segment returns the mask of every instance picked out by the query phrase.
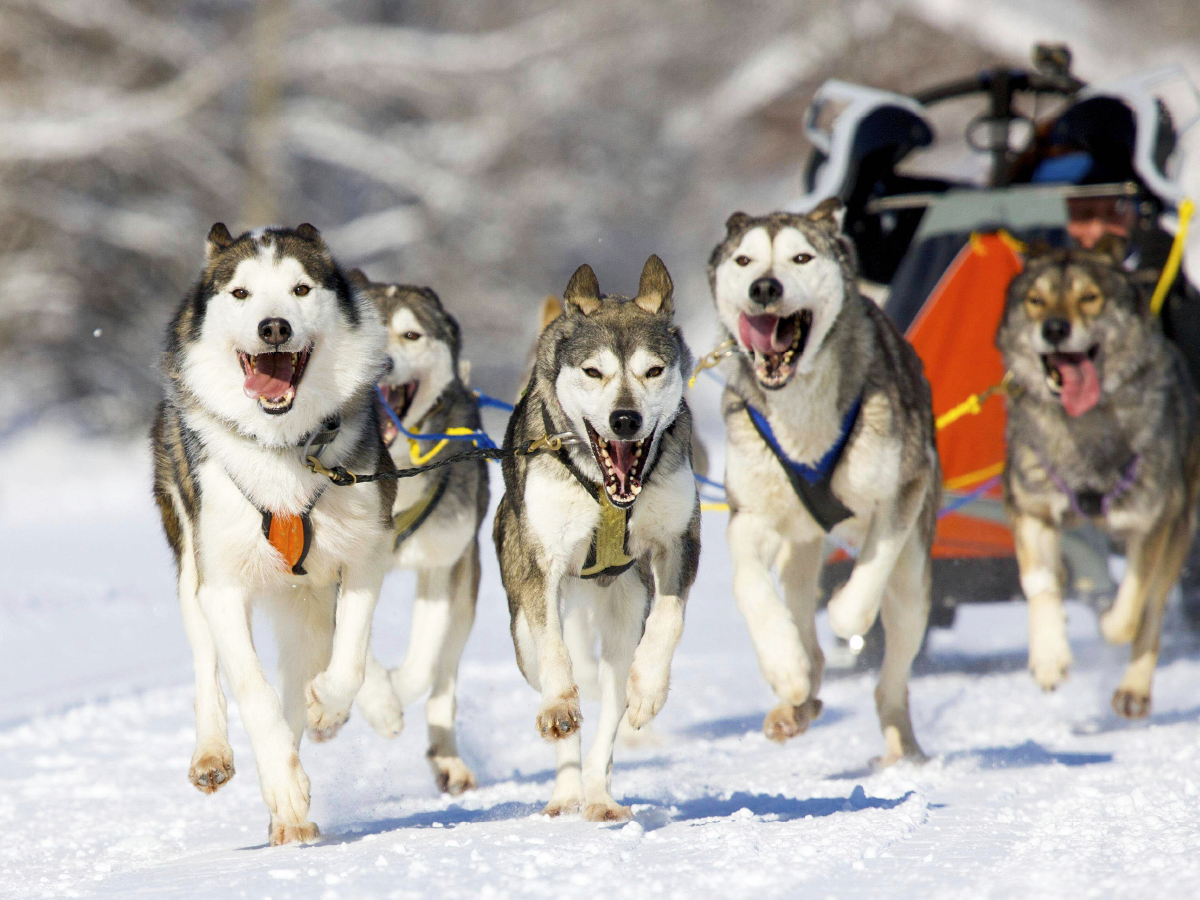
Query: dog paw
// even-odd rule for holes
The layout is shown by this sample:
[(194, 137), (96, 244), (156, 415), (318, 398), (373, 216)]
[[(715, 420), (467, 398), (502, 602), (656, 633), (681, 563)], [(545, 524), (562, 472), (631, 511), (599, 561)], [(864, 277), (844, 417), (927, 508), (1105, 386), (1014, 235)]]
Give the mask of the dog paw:
[(318, 675), (308, 684), (306, 691), (307, 731), (309, 738), (315, 742), (322, 742), (333, 738), (349, 718), (349, 705), (335, 705), (327, 701), (324, 697), (325, 688), (323, 675)]
[(827, 607), (828, 618), (831, 630), (839, 637), (847, 641), (856, 636), (864, 636), (869, 632), (875, 621), (878, 611), (870, 608), (863, 609), (863, 605), (853, 593), (847, 591), (845, 584), (830, 600)]
[(226, 744), (221, 747), (201, 749), (197, 748), (191, 762), (188, 774), (189, 780), (200, 791), (207, 794), (214, 793), (230, 780), (235, 774), (232, 749)]
[(877, 771), (888, 768), (898, 763), (904, 762), (916, 765), (923, 765), (929, 761), (929, 757), (925, 755), (919, 747), (914, 747), (900, 753), (888, 752), (880, 756), (872, 758), (870, 762), (871, 768)]
[(384, 739), (393, 739), (402, 733), (404, 726), (403, 710), (398, 699), (392, 691), (388, 690), (375, 692), (365, 697), (366, 691), (361, 691), (356, 702), (363, 717), (376, 733)]
[(543, 815), (554, 818), (564, 815), (576, 814), (582, 809), (582, 801), (578, 798), (571, 797), (559, 798), (552, 797), (546, 806), (542, 811)]
[(1125, 718), (1132, 719), (1144, 718), (1149, 714), (1151, 707), (1151, 698), (1149, 694), (1131, 688), (1119, 687), (1114, 693), (1112, 700), (1112, 707), (1117, 714)]
[(296, 823), (286, 823), (273, 818), (269, 826), (269, 841), (272, 846), (278, 846), (290, 843), (310, 843), (316, 841), (320, 834), (318, 826), (312, 822), (304, 821)]
[(1031, 648), (1029, 660), (1029, 669), (1038, 685), (1045, 691), (1053, 691), (1065, 679), (1073, 661), (1070, 650), (1064, 641), (1058, 646), (1044, 646), (1036, 649)]
[(294, 752), (282, 765), (260, 765), (259, 772), (263, 796), (271, 815), (270, 830), (273, 844), (304, 839), (299, 837), (290, 837), (285, 840), (275, 841), (275, 834), (278, 826), (281, 834), (303, 834), (306, 827), (313, 829), (312, 835), (316, 834), (315, 826), (307, 821), (310, 803), (310, 781), (301, 764), (298, 753)]
[(622, 822), (630, 820), (633, 816), (630, 807), (617, 804), (612, 798), (604, 801), (588, 803), (583, 810), (583, 817), (585, 821), (594, 822)]
[(776, 668), (766, 673), (766, 679), (773, 693), (785, 704), (792, 706), (800, 706), (806, 702), (812, 690), (811, 681), (794, 661), (790, 668)]
[(578, 699), (578, 689), (573, 687), (570, 692), (548, 701), (544, 701), (537, 715), (536, 723), (538, 731), (545, 740), (559, 740), (567, 737), (578, 730), (582, 722), (582, 715)]
[(769, 739), (778, 743), (782, 743), (805, 732), (813, 720), (818, 717), (823, 708), (823, 703), (818, 699), (812, 698), (799, 705), (793, 705), (789, 703), (780, 703), (770, 710), (764, 720), (762, 728), (765, 736)]
[(640, 729), (651, 721), (665, 705), (669, 689), (669, 672), (649, 674), (639, 667), (635, 661), (628, 678), (626, 693), (627, 712), (626, 717), (630, 725), (635, 729)]
[(1100, 616), (1099, 624), (1101, 632), (1106, 641), (1111, 644), (1120, 645), (1130, 643), (1135, 637), (1138, 625), (1137, 621), (1132, 619), (1120, 605), (1115, 605)]
[(459, 757), (436, 756), (431, 753), (428, 757), (436, 784), (441, 792), (456, 796), (477, 787), (477, 782), (472, 773)]

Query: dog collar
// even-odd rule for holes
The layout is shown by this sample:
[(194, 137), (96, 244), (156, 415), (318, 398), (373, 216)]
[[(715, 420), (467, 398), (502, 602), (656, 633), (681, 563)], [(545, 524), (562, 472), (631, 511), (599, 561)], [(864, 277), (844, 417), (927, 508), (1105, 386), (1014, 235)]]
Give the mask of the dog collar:
[(828, 532), (842, 521), (853, 516), (853, 512), (844, 505), (832, 490), (832, 477), (859, 416), (862, 400), (861, 394), (854, 402), (843, 418), (840, 433), (833, 444), (815, 465), (804, 464), (791, 459), (780, 446), (766, 417), (749, 403), (745, 403), (745, 409), (755, 429), (782, 466), (797, 497), (824, 531)]

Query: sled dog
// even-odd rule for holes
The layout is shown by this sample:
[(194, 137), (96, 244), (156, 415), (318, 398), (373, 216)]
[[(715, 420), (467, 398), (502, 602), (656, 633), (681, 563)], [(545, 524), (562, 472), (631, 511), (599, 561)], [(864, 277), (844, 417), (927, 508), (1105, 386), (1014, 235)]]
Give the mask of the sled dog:
[(1182, 357), (1163, 336), (1159, 324), (1119, 263), (1122, 253), (1111, 243), (1094, 251), (1034, 251), (1011, 285), (996, 341), (1011, 377), (1006, 433), (1005, 499), (1013, 526), (1022, 589), (1028, 601), (1030, 621), (1029, 668), (1043, 690), (1056, 688), (1072, 663), (1063, 611), (1064, 574), (1060, 548), (1062, 529), (1090, 521), (1126, 547), (1126, 568), (1113, 605), (1100, 619), (1102, 634), (1112, 643), (1133, 643), (1132, 659), (1111, 701), (1121, 716), (1136, 718), (1148, 714), (1165, 602), (1179, 575), (1193, 534), (1200, 461), (1194, 394)]
[[(428, 693), (426, 712), (429, 742), (428, 757), (439, 789), (455, 795), (476, 786), (475, 778), (458, 755), (455, 734), (457, 668), (474, 620), (480, 575), (478, 532), (489, 505), (486, 462), (476, 459), (397, 481), (390, 565), (417, 571), (417, 587), (408, 649), (403, 664), (390, 672), (390, 682), (374, 686), (381, 696), (392, 689), (405, 707)], [(429, 288), (371, 282), (357, 269), (347, 274), (352, 283), (376, 302), (388, 331), (387, 356), (378, 389), (391, 414), (381, 408), (382, 437), (397, 468), (412, 467), (417, 459), (446, 459), (473, 447), (469, 441), (449, 441), (433, 456), (438, 440), (410, 440), (400, 433), (391, 415), (411, 434), (445, 434), (451, 428), (480, 430), (479, 405), (460, 377), (461, 334), (457, 321), (443, 307), (436, 293)], [(382, 673), (382, 667), (369, 670), (368, 679)]]
[[(544, 437), (565, 436), (558, 450), (503, 460), (505, 492), (496, 515), (494, 536), (508, 602), (518, 666), (543, 699), (535, 722), (541, 736), (556, 743), (557, 775), (546, 815), (580, 811), (590, 821), (621, 821), (632, 814), (611, 796), (611, 761), (615, 734), (628, 706), (629, 723), (639, 729), (658, 713), (666, 701), (672, 655), (682, 634), (685, 598), (695, 577), (699, 551), (699, 504), (690, 461), (691, 416), (682, 393), (692, 356), (673, 322), (673, 285), (659, 257), (651, 256), (643, 269), (636, 298), (601, 295), (594, 271), (584, 264), (573, 275), (563, 297), (563, 313), (546, 327), (538, 340), (533, 374), (510, 422), (504, 444), (512, 449)], [(579, 693), (561, 623), (574, 603), (587, 604), (600, 639), (599, 680), (601, 707), (594, 741), (581, 767)]]
[(727, 432), (726, 484), (730, 515), (727, 534), (734, 568), (734, 596), (748, 624), (761, 670), (780, 702), (766, 715), (762, 730), (778, 742), (802, 733), (823, 707), (817, 697), (825, 665), (814, 625), (826, 533), (858, 548), (858, 558), (849, 578), (828, 603), (833, 632), (845, 638), (866, 634), (881, 613), (887, 643), (875, 699), (887, 749), (880, 763), (923, 758), (910, 721), (907, 681), (911, 665), (922, 643), (930, 604), (930, 553), (941, 488), (930, 389), (919, 358), (877, 306), (858, 293), (850, 250), (840, 235), (841, 203), (833, 198), (808, 215), (777, 213), (758, 218), (735, 212), (726, 223), (726, 236), (711, 254), (707, 272), (720, 322), (737, 347), (722, 409)]
[[(372, 391), (382, 365), (386, 333), (371, 301), (352, 288), (314, 226), (263, 229), (233, 237), (220, 222), (208, 234), (204, 269), (169, 326), (163, 362), (165, 393), (152, 430), (155, 499), (177, 564), (179, 600), (195, 666), (197, 742), (188, 777), (201, 792), (215, 792), (235, 774), (218, 667), (234, 692), (254, 753), (263, 797), (270, 812), (269, 842), (313, 841), (318, 827), (308, 820), (311, 786), (297, 753), (304, 730), (317, 740), (332, 736), (345, 721), (365, 676), (372, 616), (390, 553), (393, 480), (337, 488), (304, 465), (305, 453), (317, 455), (323, 464), (370, 472), (393, 469), (380, 432)], [(272, 616), (280, 648), (279, 694), (268, 684), (254, 648), (249, 621), (256, 601)]]

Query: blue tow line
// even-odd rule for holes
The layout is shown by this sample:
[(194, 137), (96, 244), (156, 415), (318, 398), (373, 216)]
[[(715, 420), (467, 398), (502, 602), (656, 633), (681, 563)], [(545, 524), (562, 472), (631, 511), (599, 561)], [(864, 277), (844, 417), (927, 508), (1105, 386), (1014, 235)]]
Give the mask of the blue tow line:
[(482, 429), (466, 434), (413, 433), (405, 429), (399, 417), (387, 402), (381, 390), (377, 384), (376, 392), (386, 413), (401, 434), (411, 440), (418, 440), (437, 441), (441, 440), (456, 441), (469, 441), (484, 449), (495, 449), (496, 445)]

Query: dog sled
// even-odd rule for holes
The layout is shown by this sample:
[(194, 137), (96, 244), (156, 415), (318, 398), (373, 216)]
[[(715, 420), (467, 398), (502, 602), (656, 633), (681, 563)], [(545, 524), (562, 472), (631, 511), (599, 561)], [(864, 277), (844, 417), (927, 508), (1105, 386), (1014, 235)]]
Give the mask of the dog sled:
[[(817, 90), (804, 125), (813, 149), (805, 170), (806, 195), (794, 205), (805, 212), (827, 197), (839, 196), (846, 205), (845, 232), (856, 248), (864, 284), (918, 350), (931, 383), (946, 494), (934, 549), (932, 626), (950, 626), (958, 602), (1007, 599), (1020, 595), (1014, 549), (998, 485), (1004, 458), (1005, 404), (997, 397), (1005, 373), (994, 339), (1010, 280), (1022, 269), (1022, 249), (1033, 240), (1060, 246), (1113, 233), (1129, 242), (1128, 267), (1144, 286), (1169, 335), (1184, 352), (1196, 383), (1200, 385), (1200, 299), (1179, 266), (1191, 206), (1179, 181), (1179, 137), (1200, 118), (1200, 94), (1179, 68), (1165, 68), (1107, 84), (1089, 86), (1071, 74), (1067, 48), (1038, 46), (1031, 69), (994, 68), (908, 96), (832, 80)], [(1115, 594), (1108, 543), (1098, 532), (1082, 528), (1064, 537), (1064, 556), (1072, 595), (1101, 606)], [(826, 576), (832, 584), (843, 578), (845, 564), (832, 563)]]

